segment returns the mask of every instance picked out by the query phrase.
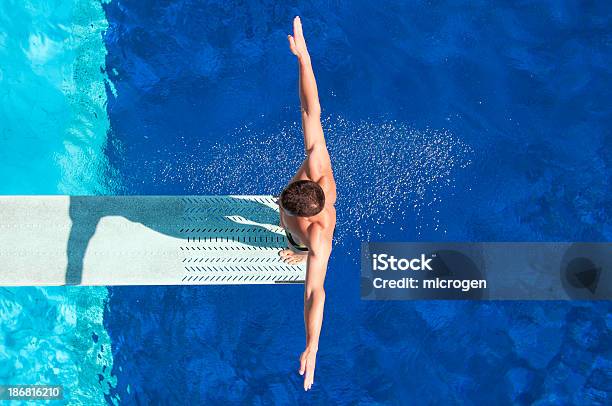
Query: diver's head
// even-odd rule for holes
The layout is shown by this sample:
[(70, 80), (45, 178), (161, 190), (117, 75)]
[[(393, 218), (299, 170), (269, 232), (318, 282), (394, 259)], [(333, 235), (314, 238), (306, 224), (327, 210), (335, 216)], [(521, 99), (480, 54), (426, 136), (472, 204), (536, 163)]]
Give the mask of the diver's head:
[(325, 196), (321, 187), (315, 182), (308, 180), (299, 180), (289, 184), (282, 192), (279, 200), (281, 208), (289, 215), (303, 217), (312, 217), (322, 211), (325, 203)]

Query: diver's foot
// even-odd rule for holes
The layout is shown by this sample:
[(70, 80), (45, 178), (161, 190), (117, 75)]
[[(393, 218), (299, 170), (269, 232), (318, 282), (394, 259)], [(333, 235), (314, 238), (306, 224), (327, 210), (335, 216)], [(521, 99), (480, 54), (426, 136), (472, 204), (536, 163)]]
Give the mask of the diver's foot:
[(307, 257), (307, 254), (300, 254), (296, 253), (290, 249), (285, 249), (281, 251), (280, 250), (279, 255), (284, 262), (288, 264), (293, 265), (301, 263), (305, 261)]

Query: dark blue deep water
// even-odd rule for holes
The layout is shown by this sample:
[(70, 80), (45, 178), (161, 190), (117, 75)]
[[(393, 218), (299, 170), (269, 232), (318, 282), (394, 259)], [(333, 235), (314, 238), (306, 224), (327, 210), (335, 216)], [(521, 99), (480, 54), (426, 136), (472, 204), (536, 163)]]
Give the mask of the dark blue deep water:
[(176, 1), (113, 1), (103, 6), (110, 26), (104, 36), (108, 55), (110, 138), (106, 152), (126, 194), (275, 194), (293, 174), (301, 157), (296, 63), (285, 42), (294, 15), (301, 14), (319, 85), (325, 128), (338, 183), (338, 234), (326, 282), (327, 302), (313, 391), (304, 394), (297, 368), (304, 341), (301, 286), (179, 287), (112, 287), (104, 322), (112, 340), (113, 372), (118, 380), (112, 396), (128, 404), (198, 404), (218, 402), (348, 404), (610, 404), (612, 389), (612, 305), (608, 302), (517, 302), (459, 303), (437, 302), (362, 302), (359, 298), (358, 247), (365, 240), (400, 241), (612, 241), (612, 111), (612, 9), (609, 2), (355, 1)]

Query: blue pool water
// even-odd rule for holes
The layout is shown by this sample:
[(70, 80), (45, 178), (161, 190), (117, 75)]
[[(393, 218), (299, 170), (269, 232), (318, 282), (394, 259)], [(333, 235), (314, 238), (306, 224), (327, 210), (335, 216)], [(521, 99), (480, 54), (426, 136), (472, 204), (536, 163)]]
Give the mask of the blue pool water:
[(603, 2), (515, 2), (492, 5), (486, 2), (262, 2), (183, 1), (157, 2), (74, 0), (53, 13), (54, 7), (25, 8), (1, 5), (0, 51), (5, 65), (0, 65), (1, 193), (206, 194), (277, 193), (299, 165), (301, 145), (295, 62), (287, 49), (286, 38), (293, 15), (301, 14), (320, 88), (326, 134), (338, 184), (338, 231), (326, 283), (326, 312), (313, 391), (305, 394), (295, 369), (304, 342), (301, 286), (218, 287), (19, 288), (1, 290), (0, 382), (27, 381), (39, 373), (46, 381), (64, 383), (73, 397), (101, 403), (201, 403), (227, 400), (248, 403), (429, 404), (433, 403), (606, 404), (612, 395), (612, 307), (609, 302), (405, 303), (360, 302), (357, 252), (363, 240), (612, 241), (610, 183), (611, 171), (612, 7)]

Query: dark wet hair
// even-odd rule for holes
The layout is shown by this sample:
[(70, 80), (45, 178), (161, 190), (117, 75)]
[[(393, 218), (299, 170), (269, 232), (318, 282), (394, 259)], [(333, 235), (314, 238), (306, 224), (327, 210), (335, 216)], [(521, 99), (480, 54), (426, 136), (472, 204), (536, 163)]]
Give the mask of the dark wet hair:
[(308, 217), (313, 216), (322, 211), (325, 203), (325, 196), (321, 187), (315, 182), (308, 180), (299, 180), (289, 184), (281, 193), (280, 200), (282, 207), (293, 215), (303, 217)]

